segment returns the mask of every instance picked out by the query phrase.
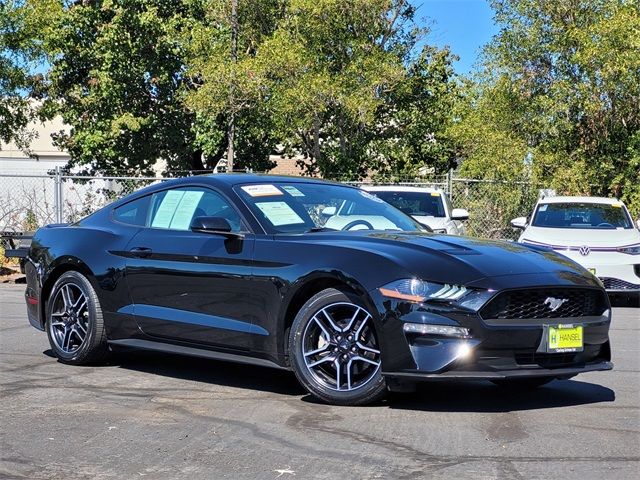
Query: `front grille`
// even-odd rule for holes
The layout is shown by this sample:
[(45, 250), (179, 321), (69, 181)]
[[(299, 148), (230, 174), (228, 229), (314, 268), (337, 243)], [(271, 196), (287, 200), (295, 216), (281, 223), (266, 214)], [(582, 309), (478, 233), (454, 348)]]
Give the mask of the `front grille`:
[(607, 277), (601, 277), (600, 279), (603, 283), (606, 290), (635, 290), (640, 289), (640, 285), (634, 284), (620, 279)]
[[(604, 292), (595, 289), (575, 288), (541, 288), (537, 289), (514, 290), (501, 292), (479, 311), (482, 319), (532, 319), (580, 317), (601, 315), (607, 307)], [(552, 305), (556, 300), (563, 301), (557, 309), (552, 310)]]

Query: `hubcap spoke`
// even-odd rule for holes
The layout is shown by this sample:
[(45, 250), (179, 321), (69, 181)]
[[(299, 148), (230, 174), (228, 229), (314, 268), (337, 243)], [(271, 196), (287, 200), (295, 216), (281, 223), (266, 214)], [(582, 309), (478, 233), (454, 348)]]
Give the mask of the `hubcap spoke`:
[(323, 310), (322, 308), (322, 312), (334, 331), (338, 332), (342, 332), (342, 329), (337, 325), (336, 324), (327, 311), (325, 307)]
[(357, 341), (357, 346), (361, 349), (368, 352), (378, 355), (380, 354), (380, 350), (374, 349), (364, 345), (362, 343), (358, 342)]

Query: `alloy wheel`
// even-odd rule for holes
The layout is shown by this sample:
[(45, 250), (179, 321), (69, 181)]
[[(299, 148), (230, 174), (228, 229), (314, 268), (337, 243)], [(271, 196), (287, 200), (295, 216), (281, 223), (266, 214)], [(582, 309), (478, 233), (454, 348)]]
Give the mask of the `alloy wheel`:
[(79, 350), (83, 344), (87, 336), (89, 328), (89, 313), (87, 297), (83, 290), (78, 285), (71, 283), (64, 283), (57, 292), (53, 300), (53, 306), (50, 321), (50, 331), (51, 337), (55, 343), (56, 347), (66, 354), (72, 354)]
[(364, 386), (376, 376), (381, 364), (380, 353), (371, 315), (360, 306), (345, 302), (338, 302), (318, 310), (308, 323), (303, 334), (302, 350), (305, 366), (317, 382), (330, 389), (337, 391), (352, 391)]

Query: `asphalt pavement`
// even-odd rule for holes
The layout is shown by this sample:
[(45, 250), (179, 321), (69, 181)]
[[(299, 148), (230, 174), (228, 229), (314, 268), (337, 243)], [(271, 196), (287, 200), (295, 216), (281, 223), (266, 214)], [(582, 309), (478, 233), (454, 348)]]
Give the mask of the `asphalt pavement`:
[(52, 356), (45, 334), (30, 327), (25, 314), (22, 285), (0, 285), (0, 478), (7, 479), (259, 479), (519, 479), (640, 479), (640, 309), (614, 309), (611, 333), (614, 371), (589, 373), (524, 393), (509, 392), (485, 382), (424, 384), (417, 393), (394, 396), (384, 403), (368, 407), (336, 407), (318, 404), (302, 390), (291, 373), (262, 368), (148, 352), (117, 354), (106, 367), (75, 367), (61, 364)]

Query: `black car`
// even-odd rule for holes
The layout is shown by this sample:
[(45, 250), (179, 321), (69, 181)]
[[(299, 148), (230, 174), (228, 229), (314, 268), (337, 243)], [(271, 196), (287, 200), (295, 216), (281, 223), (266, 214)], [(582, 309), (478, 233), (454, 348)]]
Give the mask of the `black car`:
[(113, 347), (133, 347), (220, 359), (293, 370), (308, 392), (327, 402), (347, 405), (364, 404), (381, 398), (388, 391), (411, 389), (415, 382), (432, 378), (487, 379), (504, 385), (535, 386), (588, 371), (612, 369), (608, 332), (612, 311), (600, 281), (577, 264), (553, 252), (526, 245), (431, 234), (406, 215), (371, 194), (349, 186), (311, 179), (240, 174), (200, 176), (168, 181), (138, 191), (73, 224), (48, 225), (36, 232), (24, 265), (27, 276), (26, 300), (30, 324), (47, 332), (53, 352), (64, 363), (83, 364), (103, 361)]

